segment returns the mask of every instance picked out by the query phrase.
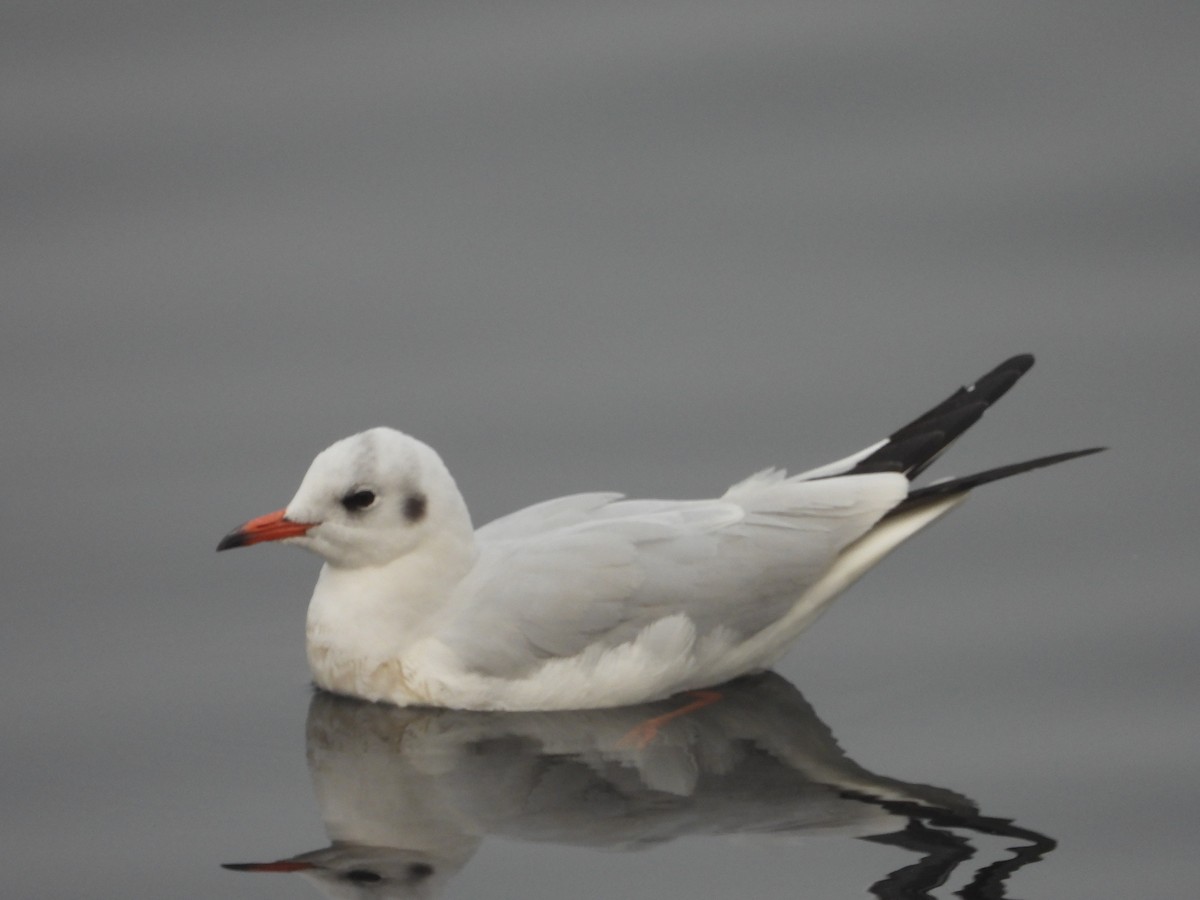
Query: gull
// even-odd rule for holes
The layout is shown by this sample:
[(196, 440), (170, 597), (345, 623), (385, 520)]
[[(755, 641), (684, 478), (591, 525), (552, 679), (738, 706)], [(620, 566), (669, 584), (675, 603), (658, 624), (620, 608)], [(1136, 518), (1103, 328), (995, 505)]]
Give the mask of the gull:
[(330, 692), (404, 706), (432, 706), (471, 710), (544, 710), (601, 708), (648, 702), (769, 668), (832, 600), (905, 540), (948, 512), (979, 485), (1105, 449), (1091, 448), (1041, 457), (915, 488), (912, 482), (1034, 364), (1027, 353), (1008, 360), (876, 444), (835, 462), (792, 476), (779, 469), (764, 469), (709, 500), (633, 500), (616, 493), (580, 493), (539, 503), (474, 529), (468, 508), (447, 467), (432, 447), (396, 429), (377, 427), (343, 439), (317, 455), (287, 507), (246, 522), (220, 540), (218, 551), (270, 541), (300, 546), (325, 559), (307, 611), (306, 653), (316, 685)]

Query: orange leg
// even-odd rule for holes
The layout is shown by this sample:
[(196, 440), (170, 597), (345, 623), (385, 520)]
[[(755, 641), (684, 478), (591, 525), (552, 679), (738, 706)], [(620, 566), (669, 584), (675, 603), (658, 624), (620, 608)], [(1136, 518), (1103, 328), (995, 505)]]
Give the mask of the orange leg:
[(633, 747), (637, 749), (644, 749), (651, 744), (656, 737), (660, 728), (672, 720), (710, 705), (722, 699), (723, 695), (719, 690), (694, 690), (685, 692), (687, 696), (694, 698), (691, 702), (675, 710), (645, 720), (637, 725), (624, 735), (618, 743), (618, 747)]

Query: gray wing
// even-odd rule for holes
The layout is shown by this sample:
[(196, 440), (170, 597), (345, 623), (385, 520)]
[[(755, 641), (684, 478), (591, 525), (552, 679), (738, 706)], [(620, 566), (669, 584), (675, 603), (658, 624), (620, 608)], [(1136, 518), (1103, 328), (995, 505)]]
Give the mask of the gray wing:
[(476, 530), (476, 538), (482, 542), (490, 542), (540, 536), (589, 521), (598, 512), (622, 499), (623, 494), (607, 492), (594, 492), (570, 495), (535, 504), (492, 521)]
[(441, 638), (477, 672), (515, 678), (552, 658), (574, 656), (595, 643), (608, 648), (634, 639), (644, 628), (668, 616), (683, 614), (690, 619), (700, 637), (720, 626), (740, 639), (751, 636), (781, 618), (832, 563), (840, 550), (863, 534), (907, 494), (907, 482), (901, 474), (883, 473), (804, 481), (767, 471), (734, 486), (721, 499), (702, 501), (618, 501), (614, 495), (578, 495), (525, 510), (478, 530), (481, 559), (462, 589), (472, 598), (463, 615), (444, 630)]

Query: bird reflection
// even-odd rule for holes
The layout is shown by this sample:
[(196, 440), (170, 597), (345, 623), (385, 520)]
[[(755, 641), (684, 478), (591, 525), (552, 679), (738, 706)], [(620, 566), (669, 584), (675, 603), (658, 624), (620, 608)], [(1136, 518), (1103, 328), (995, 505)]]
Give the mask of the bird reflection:
[(237, 871), (301, 873), (334, 898), (421, 898), (437, 896), (489, 835), (528, 841), (622, 850), (640, 849), (688, 835), (768, 834), (776, 836), (838, 834), (896, 846), (916, 853), (919, 859), (870, 885), (879, 898), (925, 898), (976, 854), (972, 839), (990, 835), (1008, 840), (1012, 855), (975, 869), (959, 895), (980, 900), (1004, 897), (1008, 876), (1055, 847), (1053, 840), (1005, 820), (980, 815), (972, 802), (953, 791), (877, 776), (848, 759), (798, 690), (776, 674), (767, 673), (724, 684), (718, 701), (698, 703), (689, 695), (626, 708), (569, 712), (489, 713), (395, 707), (315, 693), (306, 722), (308, 763), (331, 846), (274, 862), (226, 864)]

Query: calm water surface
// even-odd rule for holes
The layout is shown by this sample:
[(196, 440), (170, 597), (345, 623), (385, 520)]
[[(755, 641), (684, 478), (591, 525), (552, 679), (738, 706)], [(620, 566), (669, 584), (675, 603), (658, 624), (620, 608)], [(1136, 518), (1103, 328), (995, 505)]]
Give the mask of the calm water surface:
[[(301, 874), (332, 895), (425, 896), (441, 893), (489, 839), (549, 846), (548, 857), (560, 846), (642, 852), (678, 839), (752, 835), (796, 849), (807, 836), (850, 837), (907, 850), (913, 859), (868, 885), (877, 897), (918, 897), (956, 877), (963, 879), (962, 897), (1004, 897), (1009, 876), (1055, 849), (1054, 839), (981, 812), (970, 799), (944, 788), (906, 782), (868, 771), (849, 758), (803, 696), (780, 676), (771, 673), (656, 703), (616, 709), (558, 713), (490, 714), (401, 709), (316, 693), (309, 705), (306, 733), (307, 760), (329, 845), (282, 859), (226, 865), (231, 870), (262, 875)], [(991, 839), (1000, 839), (1005, 853), (993, 859)], [(525, 877), (536, 884), (540, 869), (531, 868)]]

